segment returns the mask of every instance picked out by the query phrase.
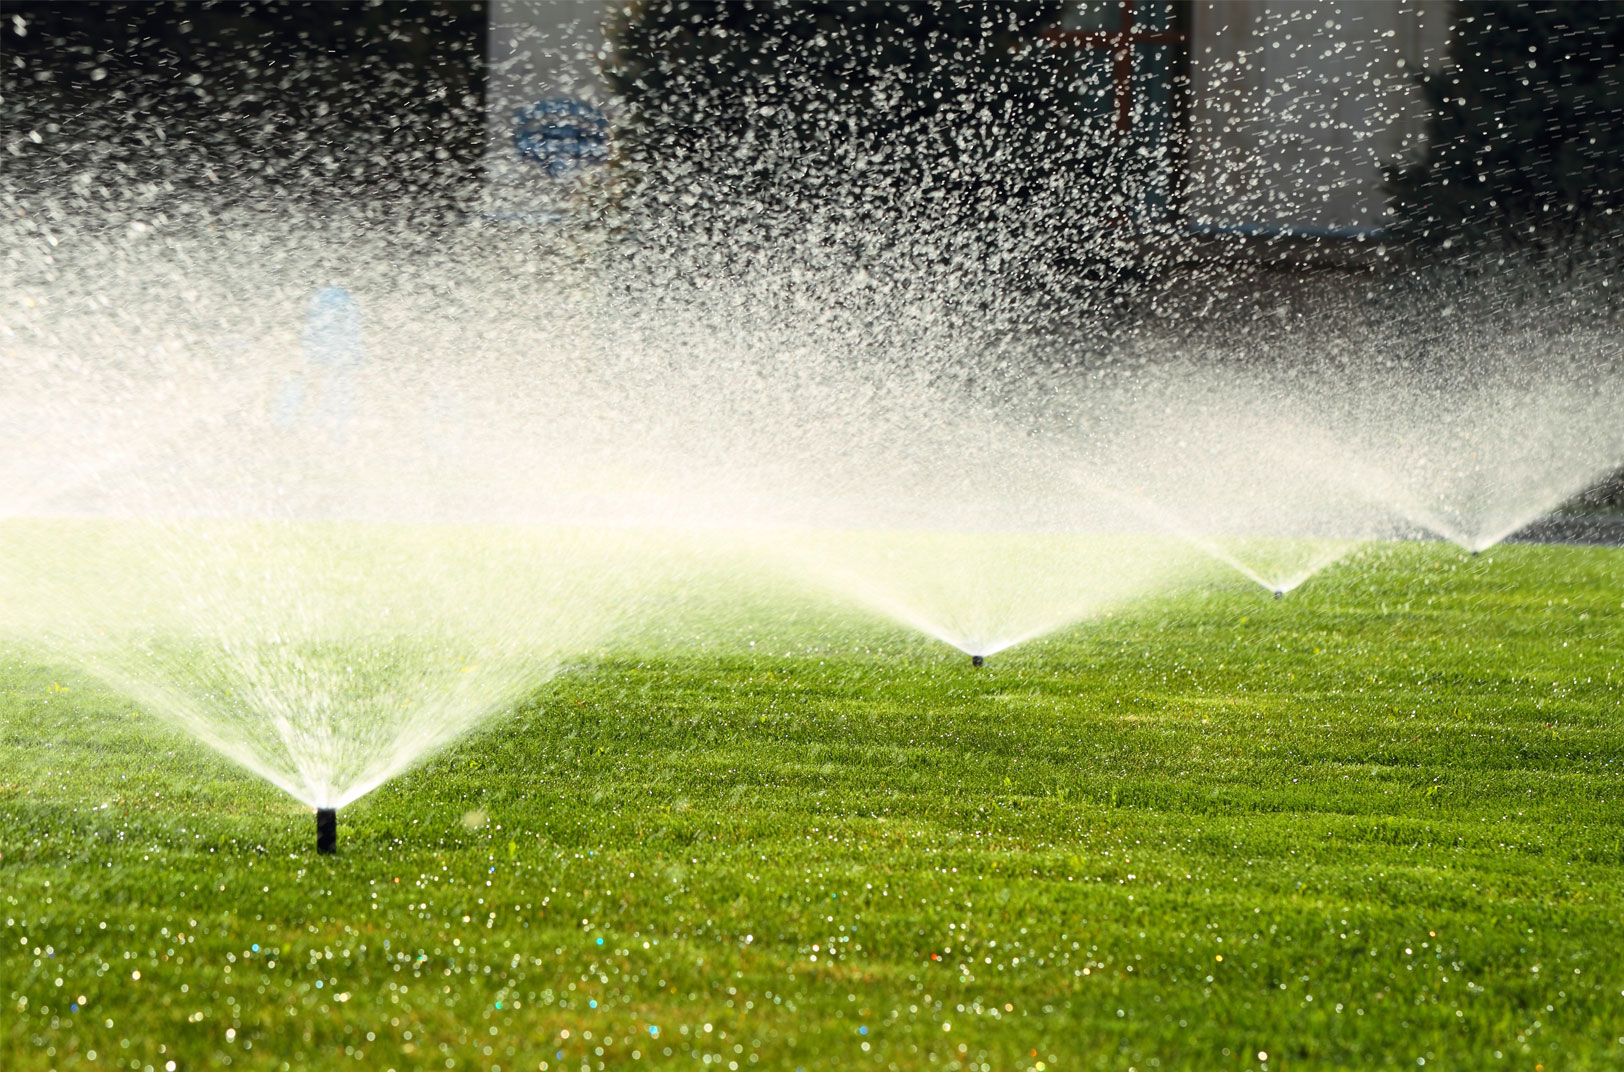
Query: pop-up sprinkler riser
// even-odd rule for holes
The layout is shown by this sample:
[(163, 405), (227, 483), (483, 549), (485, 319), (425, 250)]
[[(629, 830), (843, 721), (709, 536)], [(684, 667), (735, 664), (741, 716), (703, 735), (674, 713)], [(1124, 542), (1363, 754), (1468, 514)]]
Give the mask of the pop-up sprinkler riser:
[(317, 852), (321, 854), (336, 854), (336, 809), (330, 808), (318, 808), (316, 812)]

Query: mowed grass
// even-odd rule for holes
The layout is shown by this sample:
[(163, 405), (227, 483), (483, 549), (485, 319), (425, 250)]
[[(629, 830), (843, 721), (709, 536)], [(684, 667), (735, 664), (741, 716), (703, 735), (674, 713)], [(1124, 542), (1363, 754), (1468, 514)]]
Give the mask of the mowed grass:
[(610, 653), (340, 814), (340, 856), (316, 857), (310, 813), (68, 669), (12, 660), (0, 675), (0, 1068), (589, 1069), (631, 1067), (989, 1069), (1619, 1069), (1624, 1053), (1624, 550), (1514, 546), (1473, 559), (1446, 545), (1401, 545), (1333, 567), (1281, 602), (1244, 582), (1157, 602), (999, 654), (978, 672), (957, 652), (877, 623), (760, 607), (694, 641)]

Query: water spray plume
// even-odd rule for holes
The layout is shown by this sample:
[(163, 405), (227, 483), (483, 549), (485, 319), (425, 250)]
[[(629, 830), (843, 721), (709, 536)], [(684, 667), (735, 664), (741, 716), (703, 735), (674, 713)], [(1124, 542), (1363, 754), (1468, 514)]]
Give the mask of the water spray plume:
[[(0, 179), (0, 575), (8, 628), (41, 658), (68, 659), (318, 813), (318, 847), (335, 843), (337, 811), (532, 695), (554, 674), (694, 603), (701, 574), (720, 587), (740, 546), (820, 599), (951, 644), (979, 668), (991, 654), (1197, 586), (1242, 577), (1278, 598), (1370, 543), (1433, 534), (1478, 553), (1624, 465), (1624, 389), (1610, 289), (1533, 264), (1459, 261), (1350, 277), (1251, 269), (1195, 243), (1172, 198), (1183, 153), (1170, 106), (1135, 91), (1131, 115), (1089, 106), (1116, 93), (1110, 63), (1079, 69), (1025, 4), (990, 38), (978, 5), (858, 5), (837, 31), (796, 4), (721, 5), (729, 33), (694, 33), (687, 5), (629, 4), (605, 75), (617, 107), (557, 112), (595, 125), (546, 130), (532, 108), (521, 179), (551, 182), (546, 225), (445, 211), (481, 201), (460, 161), (429, 191), (415, 164), (361, 194), (321, 188), (312, 159), (345, 176), (371, 159), (330, 128), (283, 156), (257, 52), (217, 63), (209, 108), (252, 121), (171, 122), (162, 110), (77, 108), (60, 123), (34, 124), (27, 94), (1, 93), (15, 162)], [(1202, 166), (1189, 173), (1188, 202), (1214, 225), (1277, 194)], [(1309, 14), (1278, 14), (1309, 50), (1342, 55)], [(1125, 141), (1118, 122), (1160, 110), (1152, 141)], [(294, 90), (330, 61), (314, 55), (279, 68)], [(1293, 210), (1308, 211), (1329, 182), (1291, 182)], [(764, 66), (753, 34), (798, 43)], [(394, 114), (383, 86), (369, 107), (334, 114)], [(178, 81), (167, 67), (126, 99)], [(419, 152), (438, 138), (389, 135)]]

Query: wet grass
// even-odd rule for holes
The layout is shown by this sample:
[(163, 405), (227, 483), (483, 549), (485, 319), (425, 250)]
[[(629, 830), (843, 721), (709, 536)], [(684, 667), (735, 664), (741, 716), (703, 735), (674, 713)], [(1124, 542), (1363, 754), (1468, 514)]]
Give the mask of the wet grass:
[(1407, 545), (1336, 566), (1281, 602), (1242, 583), (1161, 602), (998, 655), (978, 672), (958, 653), (872, 623), (783, 621), (766, 608), (689, 653), (654, 642), (557, 679), (531, 704), (340, 813), (340, 856), (317, 858), (310, 814), (70, 671), (12, 659), (0, 676), (0, 1068), (593, 1069), (613, 1067), (1207, 1069), (1618, 1069), (1624, 1054), (1624, 551), (1518, 546), (1470, 559), (1446, 545)]

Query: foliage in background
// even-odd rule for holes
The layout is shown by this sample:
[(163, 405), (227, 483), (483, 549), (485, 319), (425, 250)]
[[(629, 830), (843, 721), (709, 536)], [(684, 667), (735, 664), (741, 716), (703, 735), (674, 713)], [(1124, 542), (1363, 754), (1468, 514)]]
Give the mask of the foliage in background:
[[(1399, 234), (1448, 257), (1430, 268), (1451, 278), (1465, 274), (1480, 286), (1484, 276), (1508, 271), (1508, 258), (1523, 274), (1536, 273), (1589, 300), (1573, 313), (1618, 323), (1624, 311), (1624, 260), (1617, 237), (1624, 232), (1624, 47), (1624, 5), (1571, 0), (1533, 4), (1498, 0), (1463, 5), (1455, 24), (1450, 66), (1424, 75), (1420, 84), (1431, 113), (1425, 155), (1412, 165), (1389, 170), (1388, 185)], [(1589, 493), (1586, 503), (1608, 506), (1624, 504), (1623, 471)], [(1465, 266), (1457, 258), (1463, 247), (1488, 253)]]
[(891, 254), (923, 272), (950, 266), (961, 281), (981, 274), (1037, 292), (1078, 289), (1101, 280), (1123, 285), (1129, 257), (1117, 248), (1143, 196), (1142, 158), (1112, 133), (1108, 65), (1078, 49), (1057, 48), (1043, 39), (1065, 7), (1054, 0), (1003, 3), (771, 1), (751, 4), (649, 0), (627, 8), (614, 31), (615, 55), (606, 74), (624, 109), (621, 153), (636, 205), (683, 217), (689, 234), (714, 229), (732, 254), (753, 234), (765, 242), (814, 221), (842, 235), (848, 265)]
[(1402, 232), (1428, 243), (1491, 242), (1544, 247), (1565, 245), (1577, 239), (1617, 234), (1624, 225), (1624, 42), (1624, 6), (1580, 0), (1534, 4), (1502, 1), (1464, 5), (1456, 24), (1450, 67), (1424, 75), (1421, 86), (1432, 113), (1426, 153), (1418, 163), (1389, 172), (1389, 187)]

